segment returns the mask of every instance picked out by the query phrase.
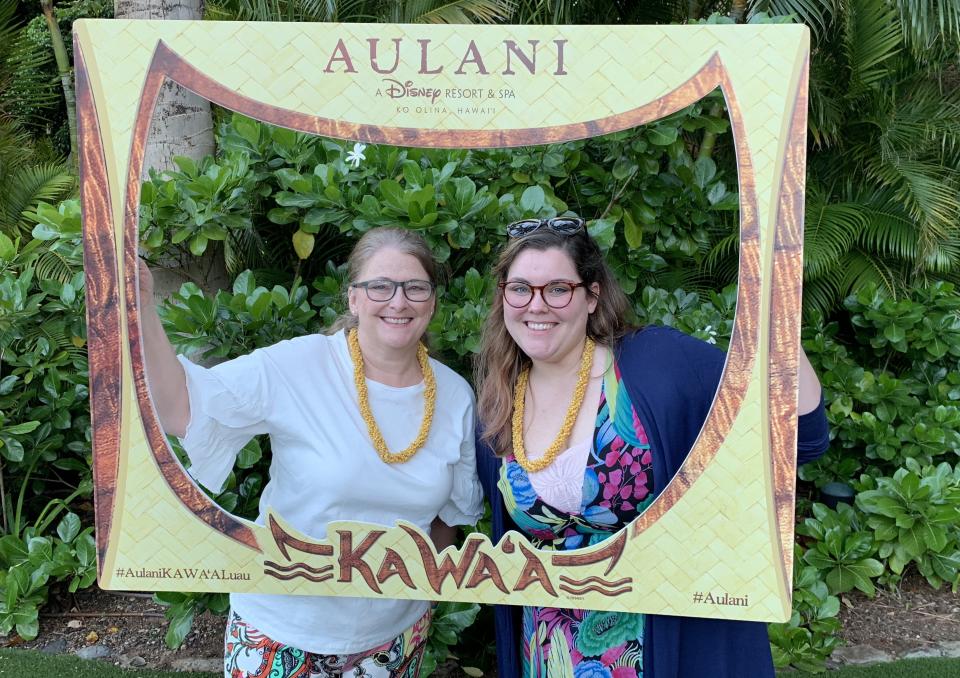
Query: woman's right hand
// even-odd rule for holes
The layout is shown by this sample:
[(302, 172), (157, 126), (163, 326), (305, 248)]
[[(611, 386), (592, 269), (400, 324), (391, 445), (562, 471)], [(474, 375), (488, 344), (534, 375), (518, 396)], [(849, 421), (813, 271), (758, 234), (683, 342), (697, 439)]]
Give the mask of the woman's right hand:
[(154, 279), (146, 261), (138, 258), (138, 275), (141, 327), (148, 386), (163, 429), (167, 433), (183, 437), (189, 418), (189, 397), (184, 370), (177, 358), (175, 352), (164, 331), (154, 301)]
[(153, 305), (154, 293), (154, 282), (152, 274), (146, 261), (142, 258), (138, 258), (138, 268), (139, 296), (141, 304), (146, 303)]

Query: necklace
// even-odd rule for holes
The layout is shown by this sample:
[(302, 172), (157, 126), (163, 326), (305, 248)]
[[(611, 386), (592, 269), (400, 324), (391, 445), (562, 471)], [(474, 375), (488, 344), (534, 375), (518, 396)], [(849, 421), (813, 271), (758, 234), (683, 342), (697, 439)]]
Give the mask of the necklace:
[(402, 463), (408, 461), (423, 445), (428, 437), (435, 408), (436, 394), (436, 384), (433, 372), (430, 366), (426, 347), (420, 342), (417, 351), (417, 359), (422, 371), (425, 386), (424, 397), (424, 415), (418, 436), (406, 449), (397, 453), (390, 452), (381, 434), (370, 407), (364, 371), (363, 357), (360, 349), (357, 330), (352, 328), (346, 337), (354, 367), (354, 378), (361, 416), (366, 424), (369, 436), (380, 458), (386, 463)]
[(590, 373), (592, 367), (595, 342), (587, 336), (585, 342), (573, 397), (557, 436), (541, 458), (531, 462), (526, 456), (523, 438), (523, 427), (525, 403), (525, 396), (529, 379), (529, 367), (525, 368), (518, 376), (515, 387), (512, 423), (512, 436), (514, 457), (523, 469), (529, 473), (540, 471), (546, 468), (554, 461), (569, 438), (583, 402)]

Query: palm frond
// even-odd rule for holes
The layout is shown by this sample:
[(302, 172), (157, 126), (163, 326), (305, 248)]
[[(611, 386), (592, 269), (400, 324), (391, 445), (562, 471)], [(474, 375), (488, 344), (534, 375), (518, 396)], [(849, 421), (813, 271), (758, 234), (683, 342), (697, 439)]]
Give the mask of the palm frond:
[(916, 57), (922, 59), (928, 56), (930, 51), (940, 48), (955, 55), (960, 44), (960, 4), (955, 0), (897, 0), (896, 5), (905, 42)]
[(68, 197), (76, 186), (76, 180), (67, 166), (59, 163), (45, 163), (15, 169), (12, 174), (3, 176), (2, 186), (4, 193), (0, 198), (0, 231), (12, 236), (29, 230), (32, 226), (23, 216), (26, 211), (35, 207), (38, 201), (55, 203)]
[(738, 231), (732, 231), (715, 242), (707, 253), (703, 263), (704, 270), (709, 273), (715, 273), (721, 270), (729, 267), (731, 263), (736, 267), (736, 260), (739, 249), (740, 235)]
[(907, 278), (903, 273), (896, 270), (882, 259), (862, 251), (854, 251), (844, 257), (842, 269), (844, 273), (840, 287), (840, 292), (844, 297), (859, 290), (866, 285), (873, 284), (894, 298), (902, 296), (908, 286), (905, 282)]
[(330, 22), (377, 22), (377, 16), (367, 0), (299, 0), (299, 4), (302, 11), (303, 20)]
[(838, 73), (836, 69), (821, 67), (817, 61), (811, 64), (810, 75), (808, 127), (816, 147), (830, 147), (839, 142), (841, 137), (841, 130), (847, 110), (843, 105), (843, 94), (837, 88)]
[(851, 95), (859, 94), (862, 90), (874, 87), (889, 75), (892, 58), (900, 51), (902, 44), (902, 36), (898, 23), (896, 10), (884, 4), (870, 0), (854, 0), (848, 5), (844, 42), (850, 73)]
[(867, 167), (868, 174), (893, 189), (896, 198), (901, 202), (909, 216), (917, 222), (917, 226), (930, 237), (937, 240), (945, 240), (956, 235), (960, 210), (960, 204), (955, 173), (948, 168), (933, 161), (915, 159), (885, 158), (885, 162), (873, 161)]
[(260, 236), (257, 229), (246, 229), (238, 231), (234, 230), (230, 232), (230, 237), (224, 241), (224, 257), (226, 270), (233, 278), (245, 269), (259, 268), (267, 263), (263, 255), (265, 247), (263, 240)]
[(0, 64), (0, 113), (15, 116), (20, 122), (32, 126), (44, 125), (53, 117), (58, 107), (62, 105), (62, 89), (56, 72), (52, 50), (45, 49), (29, 38), (25, 31), (20, 31), (13, 40)]
[(920, 275), (933, 274), (941, 275), (953, 271), (960, 271), (960, 243), (955, 241), (933, 243), (932, 247), (925, 254), (918, 271)]
[(32, 157), (32, 140), (30, 135), (16, 120), (9, 118), (0, 118), (0, 187), (3, 187), (3, 176), (11, 174), (13, 168), (19, 167)]
[(809, 279), (815, 279), (824, 275), (828, 269), (836, 268), (844, 254), (850, 251), (857, 239), (858, 235), (868, 224), (868, 215), (865, 206), (859, 203), (829, 203), (820, 192), (813, 190), (808, 193), (805, 215), (804, 238), (804, 274)]
[(57, 352), (64, 351), (74, 359), (83, 359), (87, 354), (87, 347), (77, 347), (73, 342), (73, 335), (69, 330), (67, 324), (53, 316), (47, 316), (45, 320), (28, 327), (24, 334), (24, 338), (29, 342), (41, 337), (45, 338)]
[(919, 239), (917, 230), (914, 223), (903, 213), (890, 210), (871, 210), (870, 218), (863, 229), (859, 234), (858, 243), (861, 248), (879, 255), (905, 262), (914, 262), (919, 255)]
[(826, 275), (815, 280), (805, 280), (803, 286), (803, 297), (802, 302), (804, 319), (810, 319), (815, 313), (819, 313), (822, 317), (829, 317), (838, 304), (844, 297), (840, 290), (842, 283), (842, 273), (837, 267), (828, 271)]
[(59, 251), (47, 248), (40, 251), (34, 263), (34, 268), (38, 279), (55, 280), (61, 283), (68, 282), (75, 272), (76, 272), (71, 262)]
[(493, 23), (506, 20), (513, 14), (516, 8), (516, 0), (451, 0), (439, 3), (434, 0), (410, 0), (403, 4), (403, 22), (409, 23), (463, 24), (482, 23)]
[(5, 56), (4, 51), (8, 46), (13, 44), (14, 39), (20, 29), (20, 22), (17, 16), (17, 0), (0, 0), (0, 58)]
[(903, 74), (907, 82), (896, 83), (895, 87), (874, 99), (876, 113), (869, 118), (879, 133), (877, 137), (864, 140), (864, 155), (871, 154), (870, 146), (878, 147), (884, 160), (891, 158), (929, 158), (940, 164), (948, 164), (950, 151), (960, 148), (960, 93), (944, 91), (940, 84), (929, 77), (925, 78), (912, 69)]
[(748, 5), (748, 11), (751, 16), (761, 11), (771, 15), (784, 16), (793, 16), (800, 22), (809, 27), (815, 41), (823, 34), (834, 15), (836, 7), (834, 2), (824, 2), (820, 0), (751, 0)]
[[(683, 289), (688, 292), (696, 292), (704, 295), (725, 285), (719, 283), (713, 275), (709, 275), (697, 267), (692, 266), (681, 268), (671, 267), (656, 274), (652, 274), (638, 278), (638, 290), (648, 285), (654, 287), (671, 290), (676, 289)], [(736, 279), (735, 274), (731, 280), (724, 281), (728, 283)]]

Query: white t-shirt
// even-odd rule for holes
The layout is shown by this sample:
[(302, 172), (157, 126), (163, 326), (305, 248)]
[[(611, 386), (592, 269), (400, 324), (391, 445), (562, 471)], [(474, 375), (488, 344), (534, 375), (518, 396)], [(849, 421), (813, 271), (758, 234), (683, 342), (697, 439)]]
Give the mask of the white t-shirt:
[[(475, 467), (473, 394), (465, 379), (431, 358), (437, 388), (436, 407), (428, 440), (412, 458), (403, 464), (385, 464), (374, 449), (359, 410), (351, 360), (344, 332), (329, 336), (316, 334), (285, 341), (207, 369), (180, 358), (187, 374), (191, 419), (182, 443), (191, 460), (190, 474), (205, 487), (219, 491), (230, 472), (240, 449), (256, 434), (270, 434), (272, 451), (269, 481), (262, 491), (257, 522), (262, 524), (268, 506), (301, 532), (323, 540), (330, 520), (353, 520), (390, 526), (402, 518), (427, 532), (436, 516), (448, 525), (473, 524), (482, 516), (482, 494)], [(415, 622), (428, 609), (425, 601), (231, 593), (232, 608), (254, 627), (281, 643), (316, 653), (337, 654), (359, 652), (390, 640)], [(404, 450), (416, 437), (422, 420), (424, 384), (398, 388), (367, 380), (370, 406), (390, 451)]]

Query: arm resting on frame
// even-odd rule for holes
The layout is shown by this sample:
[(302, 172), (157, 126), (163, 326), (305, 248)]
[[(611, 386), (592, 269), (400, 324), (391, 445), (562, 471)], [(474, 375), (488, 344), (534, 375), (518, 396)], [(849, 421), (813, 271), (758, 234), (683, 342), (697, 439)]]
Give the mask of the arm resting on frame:
[(147, 383), (164, 432), (179, 437), (184, 436), (190, 417), (190, 407), (185, 373), (163, 328), (153, 300), (153, 278), (145, 261), (139, 260), (140, 299), (139, 306)]

